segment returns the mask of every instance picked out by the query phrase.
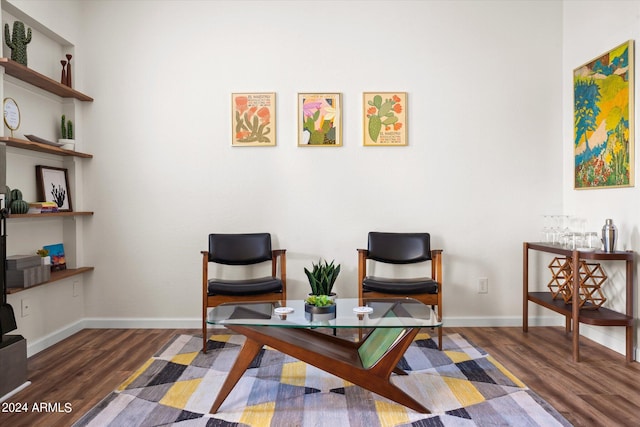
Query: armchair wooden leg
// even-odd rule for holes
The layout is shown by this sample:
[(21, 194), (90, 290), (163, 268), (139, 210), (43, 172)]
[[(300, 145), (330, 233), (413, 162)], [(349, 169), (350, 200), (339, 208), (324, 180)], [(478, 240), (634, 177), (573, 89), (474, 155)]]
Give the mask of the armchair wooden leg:
[(202, 351), (205, 355), (207, 351), (207, 343), (208, 339), (207, 332), (207, 324), (204, 316), (203, 314), (203, 319), (202, 332), (203, 346)]

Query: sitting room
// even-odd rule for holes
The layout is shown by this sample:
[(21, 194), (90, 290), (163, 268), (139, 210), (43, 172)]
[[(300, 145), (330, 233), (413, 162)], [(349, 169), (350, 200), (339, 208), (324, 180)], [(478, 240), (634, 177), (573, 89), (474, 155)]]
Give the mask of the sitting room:
[(4, 39), (0, 61), (4, 122), (0, 145), (1, 236), (4, 260), (0, 330), (0, 424), (18, 426), (240, 425), (245, 426), (343, 425), (358, 426), (485, 425), (635, 425), (640, 424), (638, 304), (636, 252), (640, 250), (640, 197), (635, 180), (634, 47), (640, 36), (640, 0), (339, 0), (323, 2), (306, 0), (0, 0)]

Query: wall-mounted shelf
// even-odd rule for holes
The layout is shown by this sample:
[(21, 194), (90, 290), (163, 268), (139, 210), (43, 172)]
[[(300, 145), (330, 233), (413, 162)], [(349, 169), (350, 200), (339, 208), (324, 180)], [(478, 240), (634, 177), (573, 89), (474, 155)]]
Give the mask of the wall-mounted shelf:
[(0, 58), (0, 66), (4, 67), (6, 74), (45, 90), (49, 92), (64, 98), (74, 98), (83, 101), (94, 101), (91, 97), (73, 89), (35, 71), (8, 58)]
[(38, 284), (30, 287), (24, 288), (7, 288), (7, 294), (13, 294), (51, 283), (60, 280), (85, 273), (94, 270), (94, 267), (80, 267), (80, 268), (61, 270), (62, 271), (51, 272), (51, 276), (49, 281)]
[(41, 152), (64, 156), (72, 156), (84, 158), (93, 158), (93, 155), (76, 151), (63, 149), (55, 146), (40, 143), (11, 137), (0, 137), (0, 142), (4, 142), (8, 146), (28, 150)]
[(28, 214), (9, 214), (6, 219), (31, 218), (41, 218), (60, 217), (83, 216), (89, 216), (94, 214), (94, 212), (86, 211), (75, 211), (71, 212), (54, 212), (50, 213)]

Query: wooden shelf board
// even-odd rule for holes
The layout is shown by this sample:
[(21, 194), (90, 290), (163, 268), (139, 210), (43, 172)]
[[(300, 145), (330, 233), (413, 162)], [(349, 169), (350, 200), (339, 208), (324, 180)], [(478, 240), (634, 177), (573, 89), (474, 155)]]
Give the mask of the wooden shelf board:
[(13, 294), (51, 283), (57, 281), (61, 280), (88, 272), (94, 270), (94, 267), (79, 267), (81, 268), (69, 269), (53, 272), (52, 271), (50, 280), (27, 288), (7, 288), (7, 294)]
[(0, 137), (0, 142), (4, 142), (8, 146), (28, 150), (41, 152), (65, 156), (72, 156), (84, 158), (93, 158), (93, 155), (76, 151), (63, 149), (59, 147), (21, 139), (6, 136), (4, 137)]
[[(598, 309), (580, 309), (579, 322), (581, 323), (600, 326), (632, 326), (634, 321), (633, 317), (602, 307)], [(572, 316), (572, 305), (564, 303), (563, 299), (553, 299), (551, 292), (528, 292), (528, 300), (565, 316)], [(591, 305), (587, 302), (586, 306)]]
[(8, 58), (0, 58), (0, 66), (4, 67), (7, 74), (32, 85), (64, 98), (74, 98), (83, 101), (92, 102), (94, 99), (80, 92), (75, 90), (31, 69)]
[(71, 212), (55, 212), (51, 213), (29, 214), (11, 214), (7, 217), (8, 219), (29, 218), (41, 218), (60, 217), (83, 216), (89, 216), (94, 214), (94, 212), (88, 211), (73, 211)]

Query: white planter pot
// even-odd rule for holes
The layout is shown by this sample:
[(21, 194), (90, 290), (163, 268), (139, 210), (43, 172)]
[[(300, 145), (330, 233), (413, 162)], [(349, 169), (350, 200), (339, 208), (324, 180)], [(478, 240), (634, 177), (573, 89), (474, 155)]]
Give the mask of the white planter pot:
[(45, 256), (47, 257), (41, 257), (41, 265), (50, 265), (51, 263), (51, 257), (49, 256)]
[(75, 140), (73, 139), (58, 139), (58, 143), (61, 144), (63, 144), (61, 148), (68, 150), (75, 150)]

